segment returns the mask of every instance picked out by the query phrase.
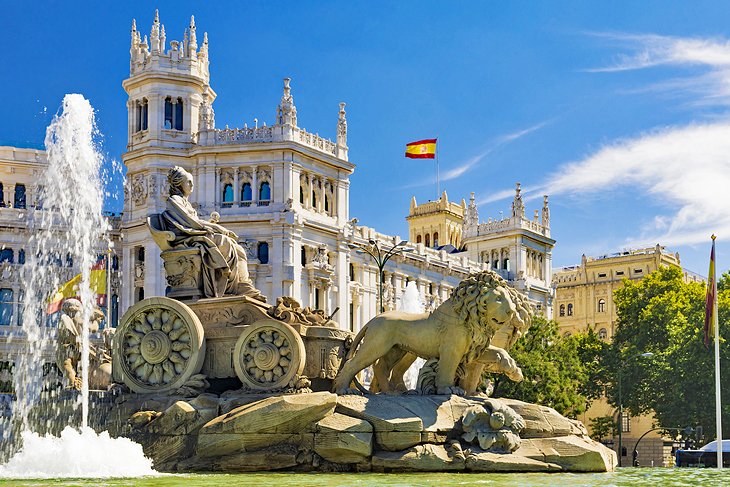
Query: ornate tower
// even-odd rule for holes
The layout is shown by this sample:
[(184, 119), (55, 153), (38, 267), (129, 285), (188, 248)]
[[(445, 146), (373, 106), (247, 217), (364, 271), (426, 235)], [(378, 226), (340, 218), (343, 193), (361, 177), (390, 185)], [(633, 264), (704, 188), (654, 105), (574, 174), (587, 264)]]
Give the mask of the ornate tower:
[[(130, 77), (123, 82), (123, 86), (128, 95), (128, 151), (150, 146), (161, 146), (175, 148), (187, 147), (192, 144), (194, 135), (198, 132), (201, 119), (207, 124), (212, 120), (212, 104), (217, 94), (209, 87), (209, 69), (207, 32), (204, 36), (202, 46), (198, 46), (194, 16), (184, 33), (183, 42), (172, 40), (167, 47), (165, 26), (160, 23), (159, 15), (156, 10), (149, 36), (142, 37), (136, 26), (136, 21), (132, 22), (130, 57)], [(201, 104), (204, 110), (201, 115)]]

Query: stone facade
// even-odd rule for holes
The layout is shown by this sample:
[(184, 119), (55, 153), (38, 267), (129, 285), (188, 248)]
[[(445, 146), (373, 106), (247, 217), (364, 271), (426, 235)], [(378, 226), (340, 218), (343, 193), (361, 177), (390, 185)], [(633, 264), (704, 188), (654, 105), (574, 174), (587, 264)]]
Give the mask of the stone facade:
[[(639, 280), (663, 266), (681, 267), (679, 254), (667, 252), (664, 247), (658, 245), (654, 247), (625, 251), (598, 257), (587, 257), (583, 255), (580, 265), (555, 269), (553, 276), (553, 284), (556, 289), (554, 315), (561, 332), (565, 335), (593, 330), (602, 339), (610, 341), (615, 332), (617, 315), (613, 300), (614, 291), (622, 287), (624, 279)], [(654, 419), (652, 415), (633, 417), (624, 412), (622, 445), (625, 450), (622, 460), (624, 466), (631, 465), (633, 448), (640, 436), (653, 427)], [(639, 445), (639, 460), (642, 466), (671, 464), (671, 454), (667, 455), (666, 441), (657, 433), (653, 431)], [(617, 415), (616, 411), (603, 398), (594, 402), (580, 419), (590, 428), (590, 419)], [(702, 277), (683, 268), (685, 281), (705, 281)], [(618, 436), (611, 439), (618, 454)]]
[[(46, 165), (46, 153), (40, 150), (11, 147), (0, 147), (0, 376), (8, 376), (0, 380), (0, 393), (9, 388), (12, 382), (9, 378), (9, 368), (17, 355), (26, 349), (26, 342), (21, 333), (24, 288), (22, 276), (23, 266), (34, 250), (29, 247), (28, 221), (33, 212), (44, 211), (38, 197), (40, 193), (37, 182)], [(61, 282), (66, 282), (80, 271), (63, 256), (59, 254), (53, 262)], [(118, 299), (121, 275), (112, 268), (111, 278), (112, 290), (112, 323), (115, 327), (118, 316)], [(116, 250), (121, 248), (119, 227), (120, 216), (109, 214), (112, 231), (110, 236)], [(43, 360), (49, 363), (55, 363), (55, 345), (47, 347)], [(106, 254), (108, 247), (108, 242), (99, 242), (99, 254)], [(55, 337), (55, 327), (44, 328), (49, 338)], [(118, 268), (119, 258), (114, 254), (113, 267)]]
[(445, 190), (438, 200), (424, 203), (418, 205), (414, 196), (410, 205), (409, 214), (406, 218), (409, 226), (409, 237), (410, 241), (423, 244), (427, 247), (438, 247), (450, 245), (457, 249), (461, 247), (462, 234), (466, 204), (462, 198), (461, 205), (450, 201)]
[[(210, 83), (207, 34), (200, 45), (193, 18), (183, 42), (171, 41), (167, 47), (162, 25), (156, 15), (147, 43), (133, 23), (131, 44), (130, 75), (122, 84), (128, 95), (128, 147), (122, 158), (128, 170), (123, 219), (123, 274), (128, 283), (121, 296), (121, 312), (144, 297), (165, 295), (167, 285), (158, 249), (145, 224), (148, 215), (164, 211), (168, 192), (166, 174), (170, 167), (180, 165), (193, 175), (195, 188), (191, 198), (201, 216), (220, 215), (220, 223), (240, 235), (240, 243), (248, 249), (249, 273), (255, 285), (272, 303), (278, 296), (292, 296), (304, 306), (319, 308), (330, 314), (339, 309), (334, 318), (343, 328), (356, 331), (377, 312), (378, 269), (368, 255), (356, 252), (353, 247), (375, 243), (386, 249), (400, 242), (400, 237), (380, 234), (371, 228), (359, 226), (349, 213), (349, 178), (356, 166), (349, 159), (347, 140), (348, 129), (344, 102), (333, 113), (334, 141), (301, 128), (289, 78), (285, 79), (273, 123), (268, 125), (257, 120), (240, 128), (216, 128), (213, 105), (216, 95)], [(411, 252), (391, 259), (384, 269), (384, 308), (395, 309), (407, 282), (416, 281), (427, 308), (432, 309), (448, 297), (450, 290), (470, 273), (485, 267), (465, 258), (427, 248), (424, 244), (410, 243)]]

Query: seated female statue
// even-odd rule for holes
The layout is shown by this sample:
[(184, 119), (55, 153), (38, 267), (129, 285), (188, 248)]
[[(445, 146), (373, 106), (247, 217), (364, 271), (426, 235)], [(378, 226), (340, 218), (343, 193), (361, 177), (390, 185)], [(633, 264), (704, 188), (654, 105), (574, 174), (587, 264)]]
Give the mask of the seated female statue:
[(167, 209), (162, 214), (162, 222), (166, 230), (173, 232), (175, 239), (169, 243), (174, 247), (196, 247), (200, 249), (202, 260), (203, 293), (205, 297), (217, 297), (225, 295), (244, 295), (263, 301), (267, 300), (253, 285), (249, 278), (246, 251), (237, 243), (238, 235), (218, 224), (206, 221), (198, 217), (197, 213), (188, 199), (193, 189), (193, 179), (191, 174), (179, 166), (174, 166), (168, 173), (170, 193), (167, 203)]

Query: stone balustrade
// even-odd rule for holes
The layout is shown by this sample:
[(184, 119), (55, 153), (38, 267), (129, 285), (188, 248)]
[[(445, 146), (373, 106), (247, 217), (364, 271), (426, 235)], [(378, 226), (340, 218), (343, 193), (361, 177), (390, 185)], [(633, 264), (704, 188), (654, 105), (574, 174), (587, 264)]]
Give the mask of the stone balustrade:
[(269, 126), (265, 125), (255, 127), (231, 128), (204, 130), (198, 133), (196, 139), (198, 144), (205, 146), (251, 144), (269, 142), (292, 141), (332, 156), (337, 156), (337, 144), (330, 140), (309, 132), (302, 128), (288, 125), (275, 125)]

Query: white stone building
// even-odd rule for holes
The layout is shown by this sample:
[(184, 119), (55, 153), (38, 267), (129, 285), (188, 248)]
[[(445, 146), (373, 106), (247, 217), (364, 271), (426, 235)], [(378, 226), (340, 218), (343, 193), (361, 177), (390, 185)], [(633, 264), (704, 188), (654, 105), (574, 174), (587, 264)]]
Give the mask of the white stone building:
[[(42, 207), (39, 200), (40, 193), (37, 183), (47, 163), (45, 151), (12, 147), (0, 147), (0, 393), (6, 390), (10, 385), (8, 368), (18, 354), (25, 350), (26, 344), (21, 328), (23, 317), (23, 298), (25, 291), (23, 280), (23, 267), (26, 263), (26, 256), (37, 250), (29, 248), (29, 237), (28, 222), (32, 212), (51, 211)], [(61, 282), (66, 282), (80, 271), (68, 257), (59, 251), (50, 259)], [(120, 283), (118, 270), (119, 258), (113, 254), (111, 262), (111, 320), (114, 327), (118, 318), (118, 299)], [(119, 228), (121, 221), (120, 215), (107, 214), (112, 230), (110, 235), (115, 247), (121, 249)], [(55, 347), (49, 346), (44, 355), (44, 361), (54, 362)], [(108, 242), (99, 242), (99, 254), (105, 254), (108, 248)], [(48, 337), (52, 337), (56, 331), (52, 328), (47, 328)]]
[[(132, 26), (130, 75), (122, 84), (128, 95), (128, 147), (122, 158), (128, 170), (122, 226), (124, 287), (121, 298), (121, 312), (144, 297), (164, 295), (167, 287), (159, 251), (146, 226), (146, 216), (164, 211), (168, 194), (167, 171), (177, 164), (193, 174), (195, 189), (190, 198), (203, 218), (218, 211), (221, 223), (238, 234), (242, 245), (248, 249), (249, 272), (255, 285), (271, 301), (280, 296), (292, 296), (305, 305), (325, 310), (329, 314), (340, 308), (334, 319), (344, 328), (356, 330), (376, 314), (379, 270), (368, 255), (355, 251), (352, 246), (374, 243), (387, 249), (401, 241), (399, 237), (382, 235), (372, 229), (358, 226), (349, 211), (349, 178), (356, 166), (349, 159), (345, 103), (333, 108), (332, 131), (336, 133), (334, 142), (302, 128), (288, 77), (284, 81), (283, 92), (271, 124), (256, 121), (249, 127), (215, 129), (213, 103), (216, 99), (209, 73), (209, 47), (206, 33), (200, 43), (193, 18), (182, 42), (166, 40), (165, 30), (156, 14), (148, 39)], [(383, 289), (385, 308), (394, 308), (407, 281), (415, 279), (429, 309), (448, 298), (450, 290), (470, 273), (484, 267), (465, 258), (426, 248), (421, 244), (407, 244), (411, 252), (392, 258), (385, 267)]]
[(510, 284), (527, 295), (538, 311), (543, 313), (547, 318), (552, 318), (554, 291), (551, 284), (552, 278), (552, 250), (556, 241), (550, 237), (550, 212), (548, 204), (548, 197), (544, 196), (542, 210), (534, 210), (533, 219), (528, 219), (525, 215), (525, 208), (521, 193), (520, 183), (517, 183), (510, 215), (506, 218), (492, 219), (480, 223), (474, 193), (471, 194), (470, 202), (466, 210), (462, 240), (465, 252), (469, 258), (494, 270), (507, 280)]

